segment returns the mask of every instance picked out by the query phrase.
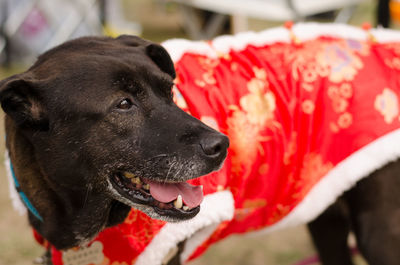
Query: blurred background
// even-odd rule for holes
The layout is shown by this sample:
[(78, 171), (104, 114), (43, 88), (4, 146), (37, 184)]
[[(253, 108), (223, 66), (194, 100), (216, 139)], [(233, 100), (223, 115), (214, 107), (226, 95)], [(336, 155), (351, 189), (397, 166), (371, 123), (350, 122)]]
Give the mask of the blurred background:
[[(360, 27), (364, 22), (385, 27), (399, 28), (400, 22), (400, 0), (107, 0), (0, 0), (0, 80), (14, 73), (21, 72), (34, 61), (39, 54), (69, 39), (85, 35), (103, 35), (116, 36), (122, 34), (133, 34), (157, 42), (173, 38), (209, 39), (222, 34), (229, 34), (249, 30), (258, 31), (283, 24), (287, 20), (349, 23)], [(260, 236), (234, 236), (214, 246), (200, 258), (190, 264), (197, 265), (209, 264), (284, 265), (295, 264), (300, 265), (315, 264), (315, 252), (309, 238), (305, 227), (298, 227)], [(1, 163), (0, 174), (0, 265), (30, 265), (34, 259), (42, 254), (42, 250), (34, 241), (25, 216), (20, 216), (12, 209), (8, 193), (8, 185), (4, 168)], [(4, 146), (4, 131), (0, 128), (0, 159), (3, 160)], [(357, 265), (366, 264), (359, 256), (355, 255)]]

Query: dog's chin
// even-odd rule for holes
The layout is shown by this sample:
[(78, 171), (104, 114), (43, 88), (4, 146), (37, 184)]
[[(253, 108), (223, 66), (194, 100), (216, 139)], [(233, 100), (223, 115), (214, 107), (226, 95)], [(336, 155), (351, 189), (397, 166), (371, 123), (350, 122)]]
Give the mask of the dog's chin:
[(127, 205), (143, 212), (152, 218), (170, 222), (177, 222), (190, 219), (196, 216), (200, 210), (200, 205), (193, 207), (189, 207), (183, 203), (182, 199), (178, 199), (168, 202), (161, 202), (155, 199), (150, 193), (149, 186), (144, 183), (135, 183), (135, 179), (140, 182), (138, 177), (127, 178), (122, 174), (118, 174), (108, 179), (108, 188), (113, 198)]

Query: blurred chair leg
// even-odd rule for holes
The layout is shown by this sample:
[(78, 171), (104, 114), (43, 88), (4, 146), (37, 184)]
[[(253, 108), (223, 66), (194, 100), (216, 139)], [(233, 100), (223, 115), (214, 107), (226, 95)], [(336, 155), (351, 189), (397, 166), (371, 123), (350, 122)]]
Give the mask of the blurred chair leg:
[(105, 26), (107, 22), (107, 1), (105, 0), (99, 0), (99, 12), (100, 20), (102, 25)]
[(193, 7), (182, 4), (180, 4), (181, 13), (183, 17), (184, 23), (184, 28), (187, 33), (191, 39), (197, 40), (204, 39), (204, 35), (201, 31), (201, 24), (200, 19), (197, 15), (195, 10)]
[(1, 13), (0, 17), (3, 21), (0, 21), (0, 55), (4, 55), (4, 60), (1, 62), (3, 66), (8, 67), (10, 64), (10, 55), (8, 38), (5, 31), (5, 24), (7, 17), (8, 4), (6, 0), (2, 1), (0, 1), (0, 12), (3, 12)]
[(184, 24), (184, 29), (191, 39), (197, 40), (206, 39), (210, 39), (222, 33), (224, 29), (226, 23), (230, 19), (228, 15), (217, 13), (210, 12), (210, 15), (205, 19), (199, 14), (197, 9), (185, 4), (180, 4), (181, 12), (183, 16)]
[(4, 55), (4, 60), (1, 62), (2, 66), (7, 67), (9, 67), (11, 63), (11, 59), (10, 48), (7, 38), (1, 38), (0, 36), (0, 55)]
[(357, 7), (356, 5), (352, 5), (354, 6), (350, 6), (346, 7), (339, 11), (339, 12), (334, 21), (336, 23), (348, 23), (355, 11)]
[[(92, 9), (96, 7), (97, 0), (92, 0), (88, 1), (76, 1), (74, 2), (78, 8), (69, 14), (59, 27), (56, 30), (56, 31), (44, 48), (43, 51), (45, 51), (69, 39), (82, 22), (85, 21), (87, 15)], [(99, 21), (99, 31), (101, 31), (101, 24)]]
[(391, 22), (389, 4), (390, 0), (378, 0), (377, 10), (376, 11), (377, 15), (376, 19), (377, 19), (376, 23), (379, 27), (379, 25), (385, 28), (387, 28), (389, 27)]
[(6, 46), (4, 38), (1, 37), (1, 34), (0, 36), (0, 56), (4, 54), (3, 53), (5, 54), (5, 46)]
[(246, 16), (240, 15), (233, 15), (231, 19), (232, 23), (232, 33), (236, 34), (237, 33), (241, 32), (249, 30), (248, 29), (248, 19)]
[(229, 16), (223, 14), (215, 13), (210, 18), (210, 19), (205, 26), (204, 31), (204, 35), (206, 39), (210, 39), (218, 35), (222, 32), (226, 21), (230, 19)]

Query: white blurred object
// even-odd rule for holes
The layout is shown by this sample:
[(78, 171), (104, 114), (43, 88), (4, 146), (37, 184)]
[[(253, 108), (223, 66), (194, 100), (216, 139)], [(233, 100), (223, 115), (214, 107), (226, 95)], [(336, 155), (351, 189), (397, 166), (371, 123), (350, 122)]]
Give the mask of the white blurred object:
[(23, 59), (26, 63), (30, 63), (39, 54), (69, 39), (85, 35), (97, 35), (102, 34), (102, 24), (100, 20), (100, 12), (97, 0), (0, 0), (3, 8), (0, 19), (2, 26), (4, 36), (8, 41), (13, 59)]
[(311, 15), (353, 6), (365, 1), (363, 0), (217, 0), (172, 0), (172, 1), (202, 9), (208, 10), (223, 14), (238, 15), (274, 21), (297, 20)]
[(125, 17), (122, 8), (122, 4), (120, 0), (110, 0), (106, 2), (106, 15), (105, 13), (106, 21), (104, 27), (105, 33), (110, 36), (115, 37), (119, 35), (125, 34), (134, 35), (141, 35), (142, 31), (142, 28), (140, 24), (136, 22), (128, 21)]
[(299, 21), (304, 20), (306, 17), (322, 13), (336, 10), (340, 10), (333, 22), (345, 23), (349, 20), (356, 6), (366, 0), (217, 0), (169, 0), (181, 4), (183, 8), (185, 23), (187, 27), (193, 36), (210, 38), (206, 33), (211, 29), (206, 29), (202, 33), (193, 20), (193, 16), (190, 12), (190, 8), (196, 8), (211, 11), (223, 15), (229, 15), (233, 17), (233, 33), (247, 30), (247, 18), (249, 17), (272, 21), (284, 21), (288, 20)]

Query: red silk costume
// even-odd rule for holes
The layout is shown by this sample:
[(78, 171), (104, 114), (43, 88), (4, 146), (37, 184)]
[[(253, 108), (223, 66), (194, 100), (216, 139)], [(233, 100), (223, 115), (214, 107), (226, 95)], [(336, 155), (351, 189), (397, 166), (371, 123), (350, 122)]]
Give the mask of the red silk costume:
[[(390, 161), (400, 156), (399, 107), (400, 85), (400, 33), (380, 30), (368, 32), (347, 26), (306, 24), (295, 26), (292, 32), (284, 28), (269, 30), (256, 34), (250, 33), (229, 37), (221, 37), (209, 42), (190, 42), (182, 40), (172, 40), (164, 44), (174, 60), (177, 73), (175, 98), (178, 105), (205, 123), (229, 136), (231, 145), (226, 163), (220, 171), (192, 181), (196, 185), (204, 185), (205, 199), (198, 217), (181, 224), (167, 224), (162, 221), (151, 219), (144, 214), (133, 209), (123, 224), (103, 230), (89, 248), (60, 252), (52, 248), (53, 263), (57, 265), (112, 264), (159, 264), (177, 242), (187, 239), (183, 261), (197, 257), (213, 243), (233, 233), (238, 233), (284, 227), (309, 221), (316, 217), (342, 193), (360, 179)], [(369, 34), (373, 34), (377, 41), (373, 40)]]

